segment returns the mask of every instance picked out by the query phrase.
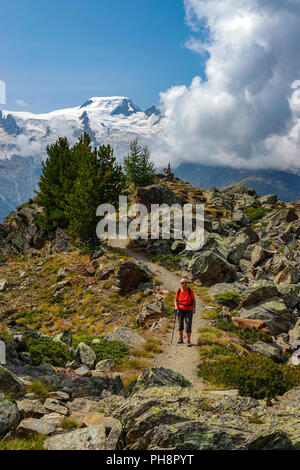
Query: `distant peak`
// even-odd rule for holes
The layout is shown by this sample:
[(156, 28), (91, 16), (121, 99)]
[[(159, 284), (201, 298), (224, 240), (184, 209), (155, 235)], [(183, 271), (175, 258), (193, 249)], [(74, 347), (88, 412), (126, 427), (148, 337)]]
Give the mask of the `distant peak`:
[(145, 114), (149, 117), (153, 115), (161, 115), (161, 113), (159, 109), (155, 105), (145, 110)]
[(83, 108), (91, 106), (99, 106), (109, 104), (114, 104), (116, 105), (120, 103), (125, 100), (130, 101), (129, 98), (122, 96), (109, 96), (105, 97), (92, 97), (90, 98), (79, 107)]
[(135, 113), (140, 112), (141, 112), (141, 109), (135, 105), (132, 101), (127, 98), (123, 98), (121, 102), (111, 113), (111, 115), (120, 115), (129, 116)]
[(84, 103), (80, 106), (80, 108), (84, 108), (88, 106), (94, 102), (92, 101), (94, 100), (90, 99)]
[(113, 116), (119, 115), (128, 116), (141, 111), (141, 110), (138, 106), (134, 104), (134, 102), (127, 97), (121, 96), (110, 96), (108, 97), (93, 97), (91, 98), (80, 106), (80, 109), (84, 108), (88, 108), (89, 110), (98, 109), (102, 109), (104, 110)]

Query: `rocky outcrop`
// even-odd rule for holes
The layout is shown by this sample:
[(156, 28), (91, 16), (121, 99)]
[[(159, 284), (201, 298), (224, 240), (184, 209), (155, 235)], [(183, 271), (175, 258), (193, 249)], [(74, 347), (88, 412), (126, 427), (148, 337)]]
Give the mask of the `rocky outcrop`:
[(95, 364), (96, 360), (96, 355), (92, 348), (84, 343), (82, 342), (78, 344), (78, 345), (75, 352), (75, 360), (86, 366), (91, 369), (92, 369)]
[(127, 293), (137, 288), (140, 283), (152, 281), (152, 274), (150, 270), (143, 264), (136, 261), (128, 261), (120, 264), (117, 274), (117, 286), (120, 293), (123, 294)]
[(144, 390), (151, 387), (174, 386), (187, 387), (191, 386), (190, 381), (186, 380), (184, 376), (171, 370), (160, 367), (161, 368), (153, 368), (145, 370), (138, 379), (131, 384), (126, 391), (127, 395), (134, 393), (140, 390)]
[(159, 205), (164, 204), (170, 205), (177, 204), (182, 204), (183, 202), (182, 198), (178, 197), (167, 185), (163, 184), (154, 185), (142, 188), (138, 188), (134, 197), (134, 203), (142, 204), (146, 206), (149, 212), (151, 209), (151, 204), (157, 204)]
[(9, 432), (14, 430), (17, 426), (19, 421), (19, 413), (17, 408), (15, 404), (8, 400), (4, 398), (4, 395), (0, 394), (0, 436), (2, 436)]
[(122, 427), (121, 422), (113, 418), (111, 418), (103, 424), (73, 431), (66, 434), (52, 437), (46, 440), (44, 446), (48, 450), (117, 450), (120, 448), (120, 444), (122, 433)]
[(261, 354), (270, 358), (276, 361), (277, 362), (281, 362), (282, 360), (282, 349), (279, 345), (275, 344), (271, 344), (260, 341), (257, 342), (249, 346), (249, 349), (254, 352), (257, 353)]
[(283, 396), (279, 402), (274, 402), (274, 406), (268, 407), (264, 401), (246, 397), (240, 397), (235, 391), (211, 392), (196, 392), (193, 388), (174, 386), (158, 386), (138, 390), (127, 399), (122, 399), (121, 403), (110, 399), (103, 400), (107, 413), (112, 414), (124, 423), (125, 435), (124, 443), (127, 450), (157, 450), (164, 449), (187, 450), (251, 450), (300, 449), (300, 432), (298, 424), (299, 389), (294, 389)]
[(122, 327), (118, 327), (113, 331), (106, 336), (104, 337), (105, 341), (120, 341), (129, 347), (129, 348), (134, 349), (143, 347), (146, 343), (146, 341), (142, 336), (128, 328)]
[(239, 317), (244, 318), (256, 319), (264, 321), (268, 328), (271, 334), (275, 336), (288, 331), (292, 328), (295, 319), (294, 315), (288, 308), (280, 298), (276, 297), (266, 300), (264, 300), (255, 305), (251, 305), (248, 307), (242, 309), (239, 313)]
[(139, 326), (148, 327), (153, 323), (153, 320), (157, 320), (163, 316), (167, 310), (165, 306), (162, 302), (155, 298), (150, 303), (146, 302), (144, 303), (141, 311), (136, 318), (136, 320)]
[(25, 392), (25, 388), (24, 385), (17, 377), (4, 367), (0, 366), (0, 392), (6, 393), (11, 395), (14, 396), (18, 396)]
[(235, 279), (235, 275), (233, 267), (223, 258), (217, 254), (212, 251), (205, 251), (194, 256), (190, 262), (188, 266), (188, 271), (192, 277), (193, 280), (197, 280), (201, 282), (204, 286), (210, 286), (219, 282), (233, 282)]
[(22, 253), (28, 253), (32, 250), (42, 248), (47, 240), (48, 234), (38, 228), (35, 222), (35, 216), (42, 212), (42, 208), (37, 204), (35, 200), (30, 200), (29, 202), (21, 206), (14, 212), (5, 218), (3, 224), (0, 225), (0, 252), (1, 258), (12, 256)]
[(24, 419), (19, 425), (17, 429), (17, 433), (20, 435), (30, 433), (35, 433), (46, 436), (53, 434), (56, 430), (56, 426), (53, 424), (44, 420), (33, 418), (27, 418), (29, 419)]
[(259, 303), (261, 301), (275, 297), (279, 295), (279, 292), (275, 284), (271, 283), (267, 281), (257, 281), (252, 283), (244, 290), (242, 295), (243, 297), (242, 306), (247, 307), (251, 305)]

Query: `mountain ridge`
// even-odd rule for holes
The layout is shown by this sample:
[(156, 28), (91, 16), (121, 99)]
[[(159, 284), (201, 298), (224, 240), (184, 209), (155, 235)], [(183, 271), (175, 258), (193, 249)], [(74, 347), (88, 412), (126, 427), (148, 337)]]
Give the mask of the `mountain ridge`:
[(36, 114), (25, 111), (18, 111), (0, 110), (0, 220), (22, 203), (33, 196), (41, 171), (41, 165), (46, 156), (46, 146), (52, 144), (60, 137), (66, 136), (72, 145), (84, 131), (91, 136), (94, 145), (108, 144), (112, 145), (116, 156), (120, 161), (128, 151), (131, 141), (137, 138), (143, 143), (148, 145), (159, 132), (162, 116), (157, 107), (153, 106), (144, 112), (129, 98), (122, 96), (114, 96), (110, 97), (93, 97), (82, 104), (75, 107), (57, 110), (42, 114)]

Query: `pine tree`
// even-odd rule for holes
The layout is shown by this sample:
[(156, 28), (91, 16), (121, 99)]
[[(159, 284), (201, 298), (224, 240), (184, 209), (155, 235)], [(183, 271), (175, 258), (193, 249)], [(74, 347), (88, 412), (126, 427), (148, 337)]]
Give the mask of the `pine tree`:
[(49, 229), (62, 228), (69, 228), (71, 234), (77, 236), (86, 241), (92, 241), (95, 245), (97, 221), (96, 210), (101, 203), (111, 203), (118, 209), (119, 194), (124, 193), (126, 184), (125, 177), (113, 154), (113, 149), (109, 146), (102, 146), (98, 149), (92, 149), (91, 138), (85, 132), (71, 149), (66, 138), (60, 138), (55, 144), (47, 148), (48, 158), (43, 166), (42, 176), (39, 183), (38, 202), (44, 207), (44, 213), (38, 217), (37, 221), (41, 228)]
[(156, 172), (155, 171), (154, 164), (151, 160), (151, 156), (148, 147), (145, 146), (142, 150), (140, 162), (140, 177), (139, 186), (143, 187), (146, 186), (153, 184), (155, 181), (155, 176)]
[(41, 228), (46, 229), (53, 229), (57, 227), (65, 228), (68, 224), (68, 219), (65, 214), (66, 196), (72, 188), (73, 182), (70, 172), (76, 171), (71, 161), (71, 152), (67, 138), (59, 138), (55, 144), (47, 147), (47, 153), (48, 157), (42, 166), (42, 174), (39, 183), (38, 202), (44, 209), (44, 214), (38, 216), (37, 221)]
[(155, 171), (153, 162), (151, 162), (149, 149), (146, 147), (142, 148), (139, 144), (137, 138), (130, 144), (130, 152), (124, 159), (123, 165), (128, 181), (133, 184), (135, 188), (139, 186), (147, 186), (153, 184), (155, 180)]
[(92, 150), (88, 136), (84, 138), (81, 138), (79, 144), (75, 145), (74, 152), (78, 155), (79, 167), (78, 175), (68, 201), (68, 209), (70, 220), (69, 228), (71, 234), (91, 243), (95, 246), (96, 236), (96, 228), (98, 220), (96, 213), (97, 207), (103, 203), (111, 203), (117, 208), (119, 196), (124, 190), (125, 182), (121, 167), (117, 164), (111, 147), (102, 145), (98, 150), (96, 149)]

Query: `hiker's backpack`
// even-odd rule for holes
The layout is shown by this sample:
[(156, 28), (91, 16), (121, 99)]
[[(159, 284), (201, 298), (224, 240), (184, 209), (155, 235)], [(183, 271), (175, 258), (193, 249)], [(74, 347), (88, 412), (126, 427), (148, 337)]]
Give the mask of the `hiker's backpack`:
[[(190, 296), (191, 302), (191, 303), (183, 306), (188, 307), (189, 307), (194, 305), (192, 301), (193, 301), (193, 299), (191, 289), (192, 288), (188, 287), (188, 291)], [(176, 299), (179, 306), (178, 300), (179, 302), (179, 297), (180, 289), (177, 289), (176, 295)]]

